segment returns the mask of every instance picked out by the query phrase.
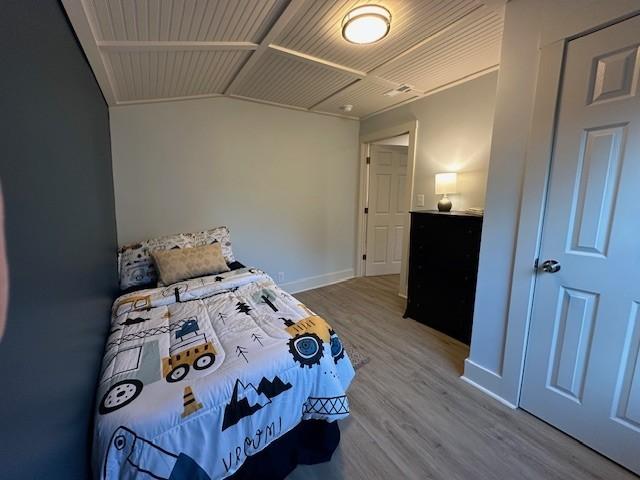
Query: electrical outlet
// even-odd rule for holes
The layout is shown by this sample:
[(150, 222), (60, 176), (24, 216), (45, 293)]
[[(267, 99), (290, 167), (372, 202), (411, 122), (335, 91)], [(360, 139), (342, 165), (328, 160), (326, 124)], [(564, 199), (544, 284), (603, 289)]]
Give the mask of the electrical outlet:
[(417, 194), (417, 207), (424, 207), (425, 205), (425, 198), (424, 194)]
[(284, 272), (278, 272), (277, 276), (277, 280), (279, 284), (280, 283), (284, 282), (285, 278), (285, 276)]

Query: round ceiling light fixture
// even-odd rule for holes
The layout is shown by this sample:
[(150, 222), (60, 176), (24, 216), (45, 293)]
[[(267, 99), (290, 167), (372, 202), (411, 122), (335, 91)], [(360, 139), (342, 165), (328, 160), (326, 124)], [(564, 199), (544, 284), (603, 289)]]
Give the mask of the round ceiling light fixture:
[(353, 9), (344, 18), (342, 24), (342, 36), (350, 43), (365, 45), (374, 43), (380, 40), (386, 36), (390, 30), (391, 14), (386, 8), (378, 5), (364, 5)]

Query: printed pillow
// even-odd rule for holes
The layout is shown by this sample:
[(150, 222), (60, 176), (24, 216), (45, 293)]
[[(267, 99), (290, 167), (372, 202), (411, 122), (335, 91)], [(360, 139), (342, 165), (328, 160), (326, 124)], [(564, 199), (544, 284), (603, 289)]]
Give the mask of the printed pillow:
[(148, 240), (137, 244), (124, 246), (120, 249), (118, 257), (119, 274), (120, 278), (120, 289), (125, 290), (136, 287), (152, 287), (157, 281), (157, 274), (153, 260), (150, 253), (151, 251), (187, 248), (193, 246), (193, 239), (191, 235), (187, 234), (176, 234)]
[(163, 282), (158, 282), (158, 275), (150, 252), (157, 250), (179, 249), (207, 245), (219, 242), (221, 246), (223, 255), (228, 264), (235, 261), (231, 244), (229, 230), (225, 225), (211, 229), (194, 233), (184, 233), (164, 236), (144, 241), (137, 244), (124, 246), (119, 250), (118, 263), (121, 290), (146, 287), (162, 286)]
[(167, 250), (158, 250), (150, 252), (153, 258), (161, 281), (166, 285), (170, 285), (188, 279), (230, 271), (222, 254), (221, 245), (218, 241), (211, 245), (207, 245), (196, 247)]
[(215, 228), (191, 234), (193, 239), (194, 246), (209, 245), (218, 242), (220, 243), (223, 255), (227, 263), (231, 263), (235, 261), (232, 249), (232, 244), (230, 238), (230, 234), (229, 229), (225, 226), (221, 226)]

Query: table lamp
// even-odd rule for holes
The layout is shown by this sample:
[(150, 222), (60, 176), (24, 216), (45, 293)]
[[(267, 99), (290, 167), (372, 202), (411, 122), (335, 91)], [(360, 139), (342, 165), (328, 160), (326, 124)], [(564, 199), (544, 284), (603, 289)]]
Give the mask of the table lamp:
[(452, 194), (457, 193), (457, 173), (437, 173), (435, 176), (435, 195), (444, 195), (437, 205), (440, 212), (449, 212), (452, 208), (452, 203), (447, 196), (447, 194)]

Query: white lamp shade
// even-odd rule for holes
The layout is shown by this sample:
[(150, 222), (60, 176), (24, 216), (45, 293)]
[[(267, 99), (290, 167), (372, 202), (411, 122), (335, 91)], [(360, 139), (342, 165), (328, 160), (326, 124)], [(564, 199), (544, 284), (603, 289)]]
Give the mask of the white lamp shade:
[(457, 193), (457, 173), (439, 173), (435, 175), (435, 194), (450, 194)]

